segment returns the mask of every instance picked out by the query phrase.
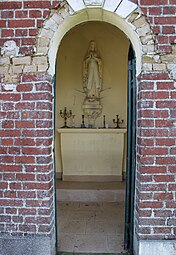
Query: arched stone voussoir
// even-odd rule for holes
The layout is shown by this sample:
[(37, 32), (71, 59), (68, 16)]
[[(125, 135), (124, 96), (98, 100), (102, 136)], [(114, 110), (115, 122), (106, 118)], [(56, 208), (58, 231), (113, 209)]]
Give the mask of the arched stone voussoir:
[(67, 0), (67, 2), (70, 6), (75, 12), (79, 11), (85, 8), (85, 4), (84, 4), (83, 0)]
[(117, 8), (115, 12), (121, 17), (124, 18), (126, 18), (138, 8), (138, 6), (134, 3), (128, 0), (123, 0)]

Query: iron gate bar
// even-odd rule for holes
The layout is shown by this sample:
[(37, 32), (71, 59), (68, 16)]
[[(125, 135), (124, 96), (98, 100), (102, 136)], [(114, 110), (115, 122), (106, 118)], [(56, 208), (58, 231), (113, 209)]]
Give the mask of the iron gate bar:
[(135, 161), (136, 155), (136, 66), (135, 55), (132, 46), (130, 45), (128, 57), (128, 98), (127, 113), (128, 111), (127, 118), (127, 147), (126, 170), (126, 195), (125, 224), (124, 245), (125, 249), (132, 253), (133, 251), (133, 239), (134, 217), (134, 202), (135, 180), (135, 173), (136, 159)]

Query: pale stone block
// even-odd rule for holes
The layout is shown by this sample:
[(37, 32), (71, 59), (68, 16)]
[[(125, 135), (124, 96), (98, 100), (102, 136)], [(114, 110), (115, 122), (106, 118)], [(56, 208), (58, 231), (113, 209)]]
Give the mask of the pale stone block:
[(63, 8), (60, 13), (63, 18), (64, 19), (65, 19), (70, 15), (67, 9)]
[(43, 64), (45, 65), (38, 65), (38, 71), (41, 72), (45, 72), (48, 68), (48, 64)]
[(0, 75), (3, 74), (7, 73), (9, 68), (7, 67), (9, 66), (4, 66), (6, 67), (1, 67), (0, 70)]
[(38, 65), (43, 64), (41, 65), (46, 64), (47, 64), (48, 60), (47, 62), (47, 56), (37, 56), (35, 57), (34, 55), (32, 62), (34, 65)]
[(5, 82), (3, 83), (18, 83), (19, 81), (19, 76), (17, 74), (13, 74), (12, 76), (12, 74), (8, 74), (6, 73), (3, 81)]
[(148, 63), (144, 63), (143, 66), (143, 70), (146, 71), (152, 71), (152, 64)]
[(143, 45), (142, 49), (144, 53), (150, 54), (154, 54), (153, 53), (155, 50), (155, 45)]
[(23, 68), (24, 67), (20, 65), (18, 66), (13, 66), (12, 69), (13, 73), (18, 74), (22, 73)]
[(25, 56), (23, 57), (17, 57), (13, 58), (13, 64), (16, 65), (25, 65), (23, 64), (30, 65), (31, 63), (31, 57), (29, 56)]
[(153, 56), (145, 56), (145, 54), (142, 58), (142, 62), (145, 63), (154, 63), (154, 61)]
[(137, 19), (141, 16), (138, 12), (134, 12), (129, 16), (128, 21), (130, 23), (131, 23)]
[(166, 71), (166, 64), (160, 63), (154, 63), (153, 66), (153, 70), (158, 71)]
[(102, 0), (84, 0), (85, 4), (85, 5), (93, 7), (97, 7), (98, 5), (98, 7), (102, 6), (104, 1)]
[(169, 69), (171, 71), (171, 75), (173, 79), (176, 79), (176, 64), (167, 64), (168, 71)]
[(39, 47), (47, 47), (48, 46), (50, 41), (49, 38), (44, 37), (40, 38), (42, 37), (39, 37), (37, 43)]
[(153, 59), (155, 60), (153, 61), (160, 63), (161, 62), (160, 57), (159, 55), (154, 55)]
[(169, 70), (171, 70), (176, 69), (176, 64), (174, 63), (169, 63), (171, 64), (167, 64), (168, 71)]
[(75, 12), (79, 11), (80, 10), (85, 8), (85, 6), (83, 0), (67, 0), (68, 3)]
[(45, 24), (45, 28), (48, 28), (55, 32), (58, 28), (58, 24), (51, 18), (52, 19), (47, 20)]
[(44, 37), (52, 39), (51, 38), (53, 37), (54, 33), (55, 32), (50, 29), (43, 28), (41, 32), (40, 37)]
[(137, 30), (139, 36), (141, 37), (142, 36), (146, 36), (147, 33), (151, 31), (149, 24), (146, 24), (146, 25), (138, 29)]
[(37, 69), (36, 65), (27, 65), (29, 66), (25, 66), (23, 70), (24, 73), (32, 73), (37, 71)]
[(10, 63), (10, 58), (8, 57), (1, 57), (0, 60), (0, 65), (9, 65)]
[(110, 0), (112, 1), (106, 0), (104, 4), (103, 9), (113, 12), (114, 12), (118, 5), (120, 4), (121, 0)]
[(127, 0), (123, 0), (121, 4), (119, 6), (116, 11), (117, 14), (123, 18), (127, 18), (136, 8), (137, 10), (137, 5)]
[(152, 35), (145, 35), (147, 36), (142, 36), (141, 38), (142, 44), (153, 44), (154, 43)]
[(175, 58), (174, 54), (169, 54), (161, 56), (161, 61), (164, 62), (176, 62), (176, 58)]
[(146, 19), (144, 16), (141, 16), (133, 22), (133, 24), (135, 27), (139, 28), (147, 24)]
[(37, 50), (37, 52), (35, 53), (39, 54), (46, 55), (48, 51), (48, 47), (38, 47)]
[(64, 18), (63, 20), (62, 16), (57, 13), (54, 13), (52, 17), (53, 20), (59, 25), (63, 22)]

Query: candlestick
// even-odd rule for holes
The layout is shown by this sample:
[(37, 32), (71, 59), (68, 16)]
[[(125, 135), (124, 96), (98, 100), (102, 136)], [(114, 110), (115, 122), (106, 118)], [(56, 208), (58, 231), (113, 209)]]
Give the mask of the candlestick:
[(67, 126), (67, 119), (71, 117), (72, 115), (72, 111), (71, 110), (67, 111), (67, 109), (65, 106), (63, 112), (61, 109), (60, 111), (60, 115), (63, 119), (64, 117), (64, 126), (61, 128), (69, 128), (69, 126)]
[(116, 128), (120, 128), (119, 124), (121, 124), (125, 121), (123, 120), (120, 121), (119, 115), (116, 115), (116, 119), (117, 120), (113, 119), (113, 123), (117, 124), (116, 125), (115, 129)]
[(85, 128), (84, 117), (84, 115), (82, 115), (82, 119), (81, 128)]

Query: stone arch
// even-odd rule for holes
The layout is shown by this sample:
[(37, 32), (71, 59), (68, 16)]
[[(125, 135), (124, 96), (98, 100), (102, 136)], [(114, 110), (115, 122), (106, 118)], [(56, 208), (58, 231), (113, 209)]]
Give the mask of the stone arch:
[[(152, 71), (152, 62), (160, 63), (160, 56), (156, 54), (156, 47), (152, 31), (149, 24), (146, 19), (146, 18), (139, 9), (137, 5), (128, 0), (118, 1), (101, 1), (103, 0), (95, 1), (84, 1), (80, 0), (76, 1), (68, 0), (62, 2), (59, 9), (51, 11), (49, 18), (45, 21), (43, 27), (39, 33), (37, 39), (36, 51), (35, 55), (48, 57), (48, 62), (45, 68), (49, 74), (53, 76), (55, 72), (55, 64), (58, 48), (61, 41), (65, 34), (73, 27), (82, 23), (90, 21), (101, 21), (109, 23), (116, 26), (123, 32), (124, 32), (131, 42), (135, 51), (137, 64), (137, 76), (143, 71)], [(160, 70), (160, 66), (158, 66), (158, 70)]]

